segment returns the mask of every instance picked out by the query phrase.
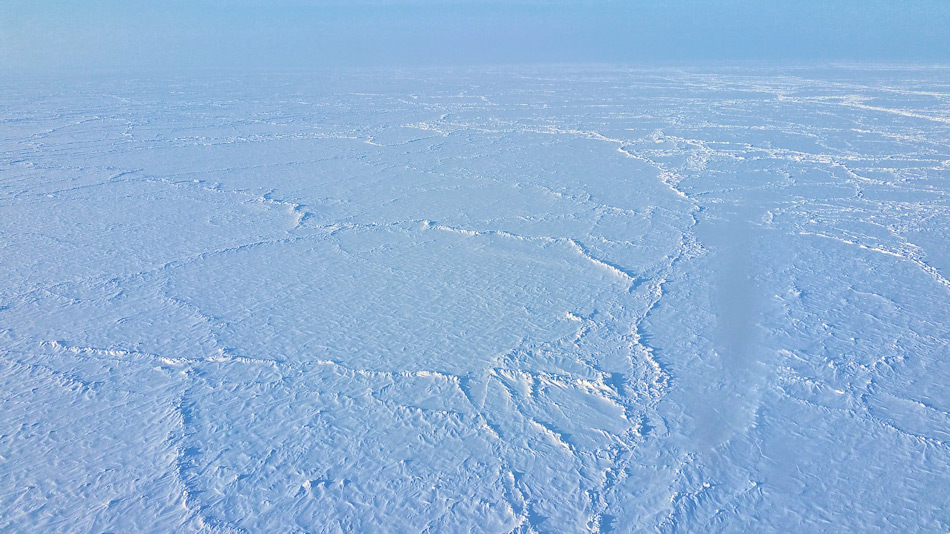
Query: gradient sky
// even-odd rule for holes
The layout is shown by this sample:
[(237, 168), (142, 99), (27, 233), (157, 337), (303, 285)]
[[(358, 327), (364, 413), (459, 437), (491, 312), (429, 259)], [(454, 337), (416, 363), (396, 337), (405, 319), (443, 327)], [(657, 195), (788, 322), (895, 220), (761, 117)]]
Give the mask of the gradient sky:
[(799, 62), (832, 61), (865, 61), (950, 63), (950, 0), (631, 0), (627, 1), (483, 0), (186, 0), (153, 1), (1, 0), (0, 5), (0, 68), (8, 72), (83, 70), (261, 69), (393, 65), (456, 65), (565, 62), (656, 63), (766, 61)]

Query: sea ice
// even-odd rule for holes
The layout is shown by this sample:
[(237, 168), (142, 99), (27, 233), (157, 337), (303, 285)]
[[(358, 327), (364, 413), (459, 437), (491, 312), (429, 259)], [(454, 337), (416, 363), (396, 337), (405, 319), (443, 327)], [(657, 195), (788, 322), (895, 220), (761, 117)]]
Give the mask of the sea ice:
[(196, 79), (78, 79), (55, 87), (39, 80), (0, 81), (0, 528), (5, 532), (895, 532), (950, 531), (950, 71), (940, 68), (641, 69), (525, 68), (327, 73)]

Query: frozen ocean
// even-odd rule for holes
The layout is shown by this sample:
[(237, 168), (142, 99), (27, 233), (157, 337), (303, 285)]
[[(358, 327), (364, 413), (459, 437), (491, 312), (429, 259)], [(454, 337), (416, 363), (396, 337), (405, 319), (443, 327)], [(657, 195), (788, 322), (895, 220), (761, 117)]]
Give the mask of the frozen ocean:
[(0, 81), (0, 531), (56, 533), (551, 532), (949, 532), (950, 513), (950, 68), (898, 66), (660, 68), (526, 67), (298, 71), (258, 76), (36, 78)]

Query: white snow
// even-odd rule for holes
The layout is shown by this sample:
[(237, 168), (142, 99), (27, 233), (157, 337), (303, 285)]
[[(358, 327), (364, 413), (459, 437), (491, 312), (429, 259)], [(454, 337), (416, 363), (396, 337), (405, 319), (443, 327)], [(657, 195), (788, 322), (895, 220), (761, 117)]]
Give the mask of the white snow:
[(738, 68), (637, 70), (603, 67), (509, 68), (294, 74), (238, 78), (39, 81), (0, 81), (0, 532), (947, 532), (950, 518), (950, 71), (937, 67)]

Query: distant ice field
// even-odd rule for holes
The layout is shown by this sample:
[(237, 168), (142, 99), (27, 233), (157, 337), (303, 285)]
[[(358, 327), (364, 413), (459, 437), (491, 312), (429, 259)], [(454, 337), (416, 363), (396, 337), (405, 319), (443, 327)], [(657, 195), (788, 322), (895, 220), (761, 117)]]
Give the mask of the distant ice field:
[(900, 67), (632, 69), (608, 67), (358, 71), (150, 79), (0, 80), (0, 532), (295, 532), (944, 532), (950, 524), (950, 67)]

